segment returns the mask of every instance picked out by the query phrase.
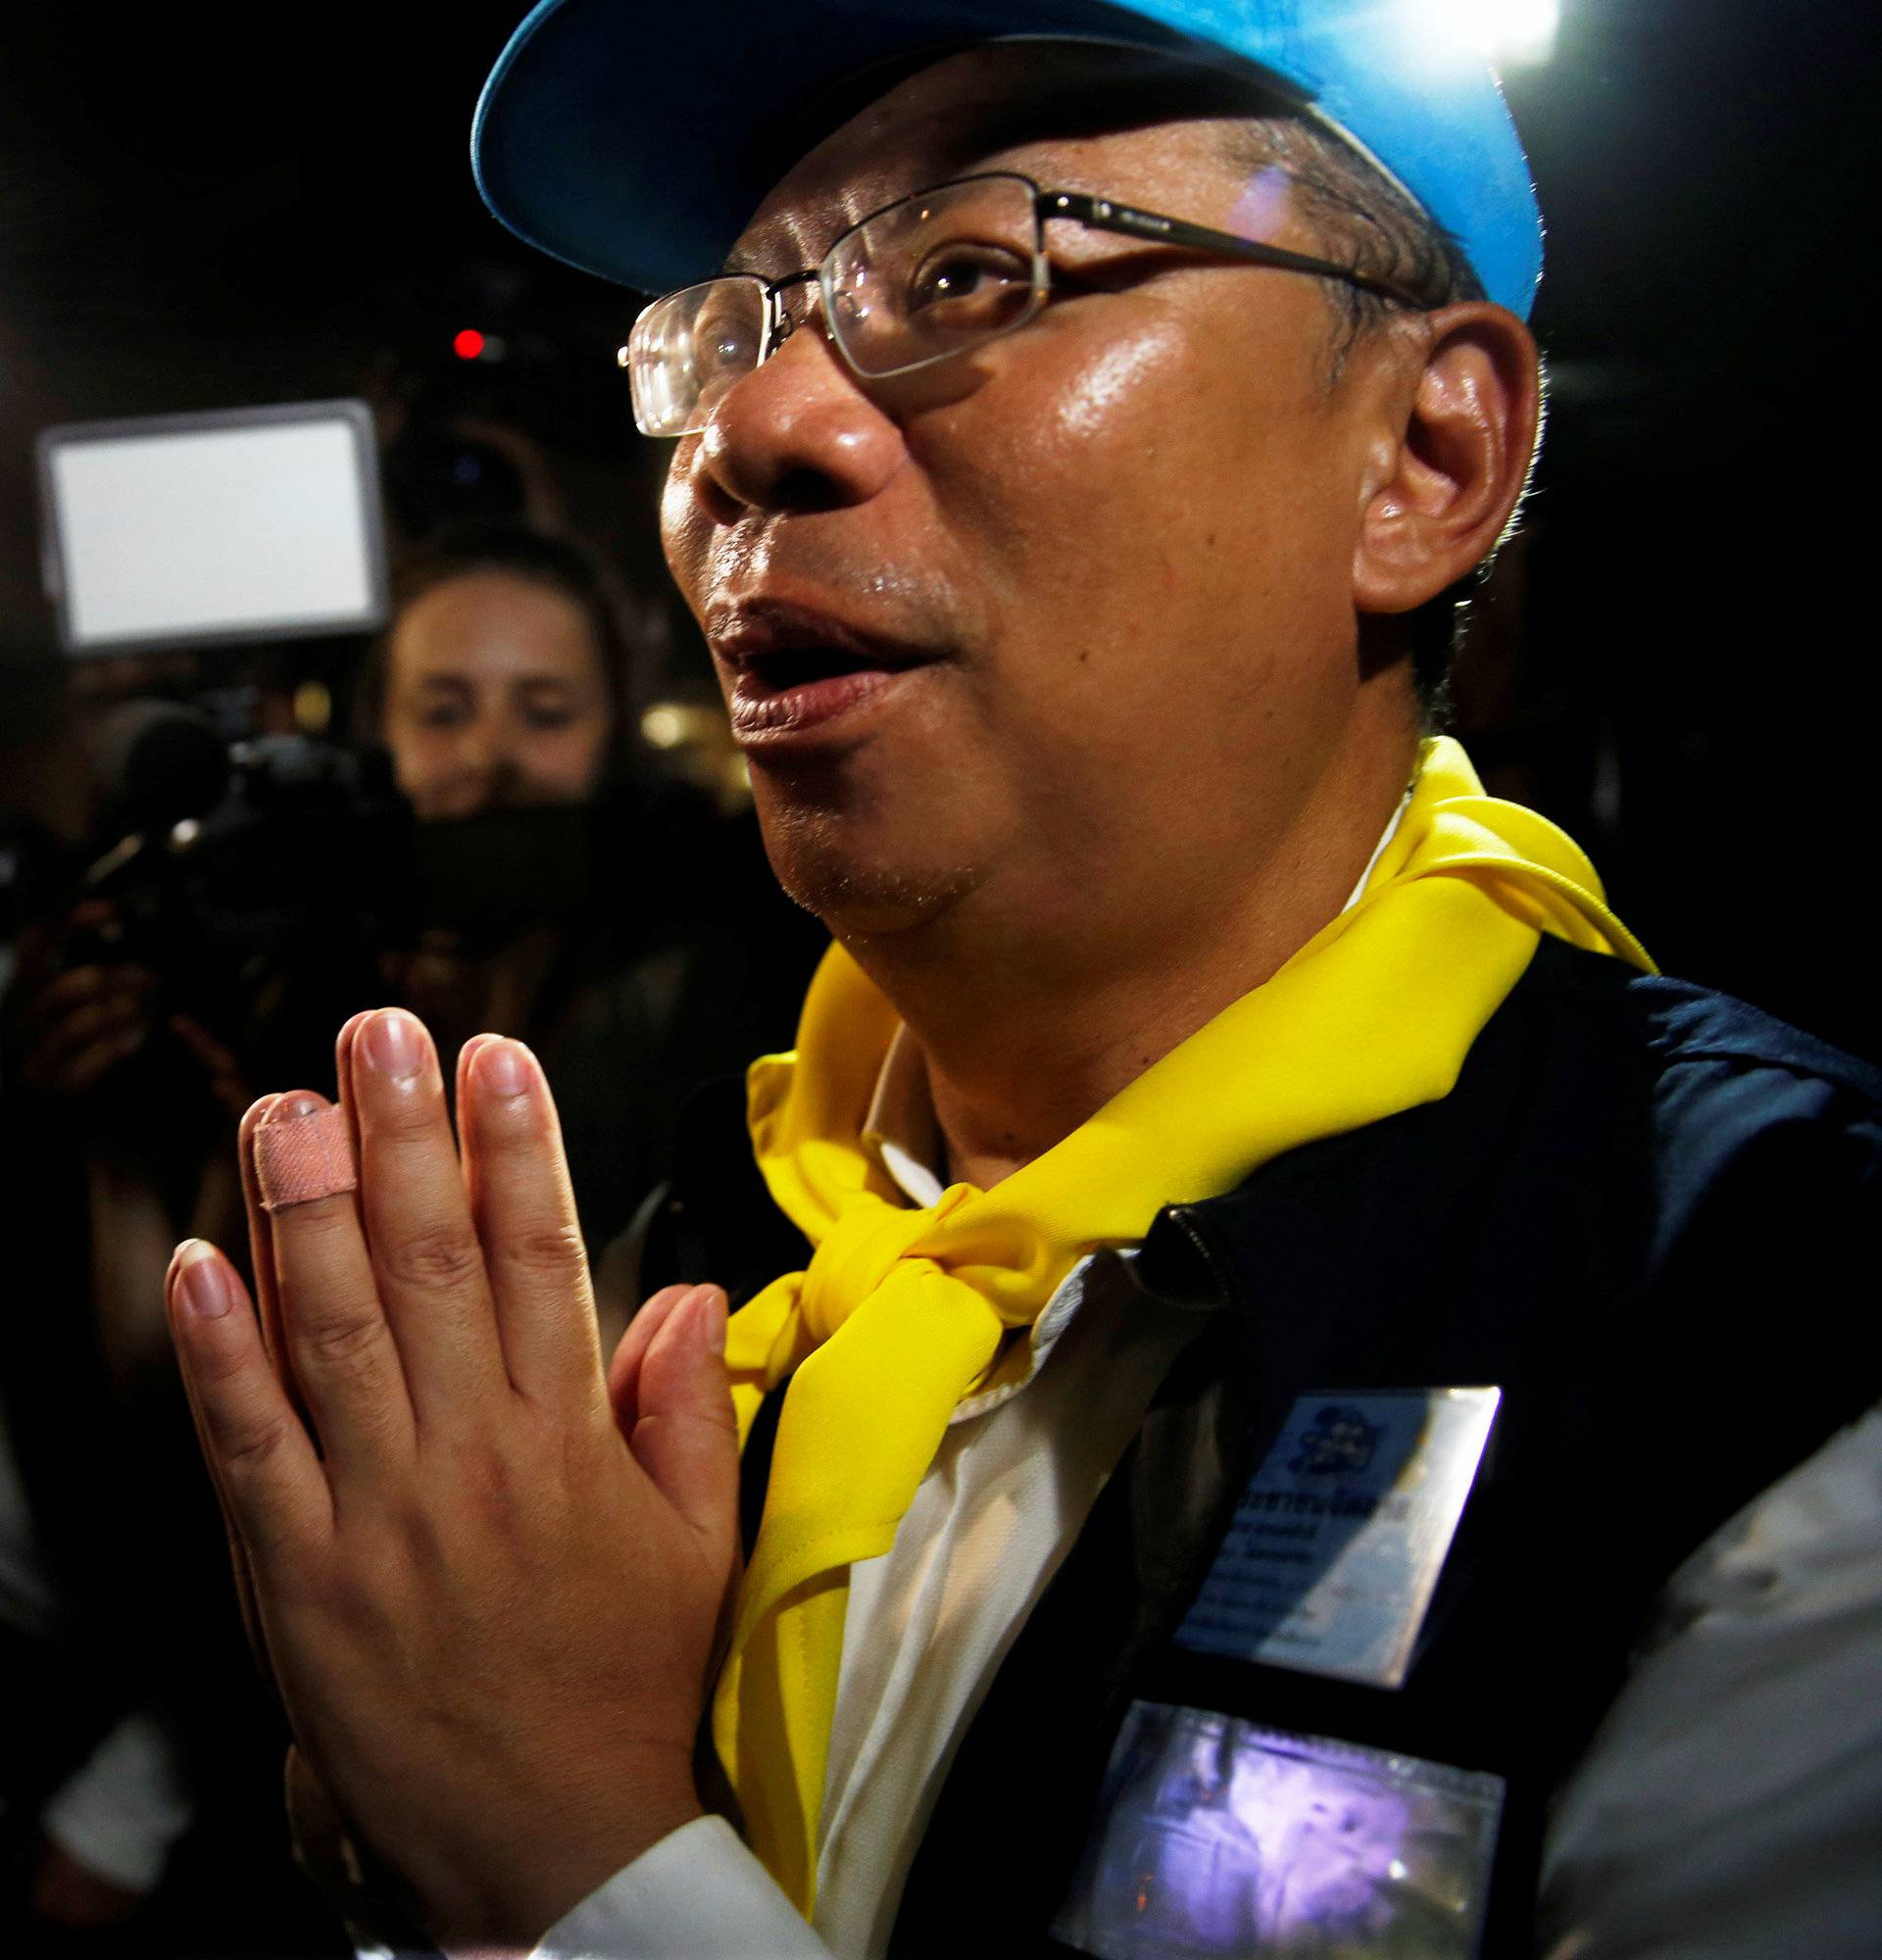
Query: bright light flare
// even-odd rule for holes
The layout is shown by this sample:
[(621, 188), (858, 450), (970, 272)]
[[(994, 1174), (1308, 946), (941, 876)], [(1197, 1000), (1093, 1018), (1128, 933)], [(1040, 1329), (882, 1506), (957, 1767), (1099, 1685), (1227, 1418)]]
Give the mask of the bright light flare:
[(1560, 0), (1427, 0), (1428, 5), (1454, 34), (1479, 47), (1500, 67), (1539, 66), (1553, 58), (1560, 22)]

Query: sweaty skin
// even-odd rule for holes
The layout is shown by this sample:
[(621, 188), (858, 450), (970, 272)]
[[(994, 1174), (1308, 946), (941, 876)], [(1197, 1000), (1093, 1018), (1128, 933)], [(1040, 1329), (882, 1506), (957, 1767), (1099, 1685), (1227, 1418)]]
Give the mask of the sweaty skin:
[[(1278, 967), (1342, 903), (1408, 781), (1419, 729), (1408, 666), (1361, 661), (1362, 618), (1404, 612), (1441, 591), (1490, 550), (1519, 491), (1533, 443), (1534, 349), (1520, 323), (1490, 306), (1413, 317), (1362, 344), (1329, 386), (1331, 313), (1318, 281), (1053, 223), (1046, 240), (1066, 289), (1026, 328), (944, 367), (865, 384), (813, 324), (721, 398), (705, 431), (676, 445), (662, 513), (668, 560), (715, 650), (737, 726), (739, 649), (756, 621), (810, 612), (921, 659), (806, 736), (743, 735), (768, 845), (784, 886), (824, 918), (895, 1001), (922, 1046), (955, 1174), (986, 1184), (1059, 1140), (1151, 1062)], [(1094, 54), (1006, 46), (957, 56), (907, 81), (806, 157), (763, 205), (731, 261), (773, 277), (816, 264), (842, 226), (899, 195), (980, 169), (1004, 169), (1219, 226), (1247, 214), (1247, 178), (1224, 163), (1221, 125), (1204, 121), (977, 147), (1007, 123), (1016, 89), (1042, 90)], [(1322, 251), (1268, 186), (1269, 242)]]
[[(1445, 589), (1491, 549), (1519, 494), (1534, 439), (1534, 345), (1514, 318), (1485, 305), (1445, 309), (1363, 344), (1329, 385), (1329, 314), (1312, 280), (1071, 233), (1051, 242), (1076, 287), (1026, 327), (965, 362), (864, 387), (809, 327), (720, 400), (706, 431), (678, 446), (663, 513), (669, 559), (708, 632), (746, 743), (772, 862), (886, 987), (924, 1052), (955, 1172), (986, 1183), (1059, 1138), (1147, 1063), (1270, 971), (1338, 907), (1407, 779), (1416, 728), (1405, 668), (1360, 660), (1361, 620), (1402, 612)], [(518, 1952), (634, 1855), (699, 1812), (690, 1756), (736, 1556), (737, 1470), (717, 1289), (660, 1295), (636, 1317), (604, 1383), (586, 1273), (547, 1086), (520, 1046), (482, 1036), (459, 1057), (460, 1160), (430, 1042), (409, 1014), (359, 1015), (339, 1037), (340, 1099), (359, 1139), (359, 1190), (264, 1212), (252, 1182), (255, 1129), (322, 1106), (306, 1095), (264, 1098), (242, 1126), (259, 1302), (211, 1247), (180, 1248), (167, 1290), (173, 1332), (252, 1609), (306, 1761), (449, 1952)], [(845, 222), (907, 190), (993, 163), (1216, 223), (1246, 187), (1196, 123), (1015, 143), (1013, 122), (1097, 55), (1012, 45), (940, 63), (839, 129), (778, 185), (739, 249), (772, 274), (813, 263)], [(872, 656), (820, 718), (750, 712), (745, 659), (769, 636), (828, 631)]]

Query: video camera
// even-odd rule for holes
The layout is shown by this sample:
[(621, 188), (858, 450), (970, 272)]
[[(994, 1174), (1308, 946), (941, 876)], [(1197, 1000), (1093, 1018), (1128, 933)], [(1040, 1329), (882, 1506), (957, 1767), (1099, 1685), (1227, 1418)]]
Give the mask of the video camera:
[(575, 807), (507, 809), (421, 826), (396, 787), (386, 753), (296, 735), (262, 736), (226, 743), (200, 708), (141, 699), (119, 706), (101, 722), (93, 749), (105, 825), (86, 852), (37, 866), (36, 897), (41, 913), (70, 913), (88, 901), (110, 902), (110, 924), (74, 932), (64, 941), (60, 966), (132, 961), (159, 975), (161, 1011), (184, 1011), (226, 1041), (242, 1044), (264, 983), (331, 973), (335, 987), (371, 984), (374, 957), (440, 934), (467, 952), (496, 945), (530, 923), (578, 911), (588, 898), (593, 830), (590, 810)]
[(110, 923), (73, 933), (63, 946), (60, 965), (134, 961), (159, 975), (165, 1010), (183, 1011), (230, 1039), (241, 1034), (258, 985), (272, 973), (299, 972), (356, 949), (384, 947), (414, 904), (415, 860), (411, 808), (397, 795), (385, 756), (301, 736), (264, 736), (227, 744), (201, 710), (169, 702), (132, 701), (110, 711), (99, 729), (96, 753), (105, 844), (64, 887), (64, 910), (95, 899), (110, 902)]

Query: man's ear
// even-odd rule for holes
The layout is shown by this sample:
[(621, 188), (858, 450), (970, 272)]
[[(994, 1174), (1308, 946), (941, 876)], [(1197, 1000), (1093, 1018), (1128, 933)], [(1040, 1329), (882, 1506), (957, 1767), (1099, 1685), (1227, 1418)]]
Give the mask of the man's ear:
[(1354, 601), (1361, 613), (1404, 613), (1438, 596), (1474, 568), (1498, 544), (1527, 481), (1539, 429), (1541, 387), (1537, 348), (1526, 326), (1513, 314), (1486, 303), (1465, 303), (1429, 315), (1429, 338), (1400, 438), (1380, 451), (1380, 469), (1363, 509), (1354, 564)]

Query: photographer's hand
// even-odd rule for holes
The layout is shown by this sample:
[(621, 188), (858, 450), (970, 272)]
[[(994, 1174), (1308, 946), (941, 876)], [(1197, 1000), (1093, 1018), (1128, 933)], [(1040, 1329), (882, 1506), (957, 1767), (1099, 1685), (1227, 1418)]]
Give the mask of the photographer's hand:
[(7, 1000), (7, 1050), (22, 1079), (35, 1090), (58, 1097), (79, 1097), (143, 1047), (151, 1035), (156, 976), (138, 964), (89, 961), (61, 969), (60, 960), (71, 938), (111, 925), (114, 912), (106, 901), (87, 901), (57, 924), (40, 924), (22, 936), (19, 968)]
[[(357, 1833), (399, 1874), (431, 1933), (452, 1950), (525, 1951), (549, 1925), (641, 1849), (700, 1813), (690, 1766), (715, 1632), (736, 1553), (736, 1444), (721, 1353), (725, 1299), (716, 1289), (669, 1289), (639, 1315), (615, 1368), (616, 1416), (600, 1367), (584, 1260), (547, 1086), (526, 1049), (490, 1038), (469, 1045), (461, 1071), (462, 1171), (428, 1037), (410, 1014), (358, 1016), (341, 1035), (338, 1078), (360, 1150), (360, 1190), (263, 1213), (249, 1193), (268, 1345), (229, 1262), (197, 1241), (180, 1248), (167, 1287), (172, 1325), (207, 1454), (298, 1743)], [(322, 1103), (301, 1093), (260, 1104), (243, 1126), (247, 1153), (262, 1123), (291, 1123)]]

